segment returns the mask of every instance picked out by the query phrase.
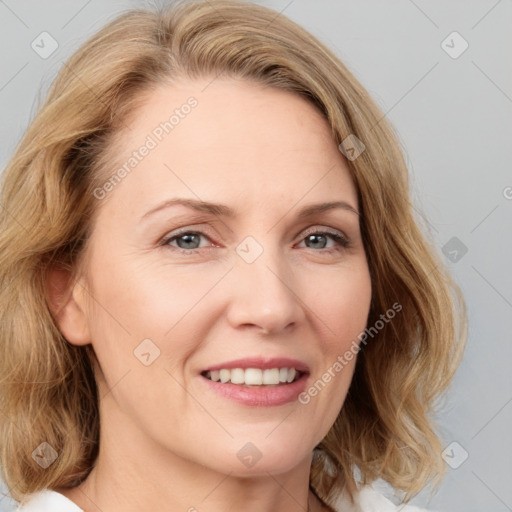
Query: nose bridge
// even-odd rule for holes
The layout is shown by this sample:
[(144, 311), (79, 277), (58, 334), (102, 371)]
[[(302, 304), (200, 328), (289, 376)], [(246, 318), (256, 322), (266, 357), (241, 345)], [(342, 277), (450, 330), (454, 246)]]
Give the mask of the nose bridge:
[(302, 312), (301, 306), (294, 290), (297, 284), (293, 282), (293, 273), (290, 268), (282, 247), (271, 241), (273, 237), (269, 235), (263, 240), (248, 235), (237, 247), (234, 268), (235, 289), (230, 307), (230, 321), (235, 325), (250, 324), (255, 325), (269, 332), (278, 331), (300, 320)]

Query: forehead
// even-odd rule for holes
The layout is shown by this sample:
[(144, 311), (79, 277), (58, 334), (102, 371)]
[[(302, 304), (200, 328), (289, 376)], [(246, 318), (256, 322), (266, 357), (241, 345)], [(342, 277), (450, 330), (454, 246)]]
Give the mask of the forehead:
[(246, 206), (263, 201), (269, 209), (281, 203), (286, 207), (307, 195), (307, 201), (347, 199), (357, 206), (357, 195), (348, 168), (332, 137), (330, 125), (314, 105), (295, 93), (241, 80), (212, 78), (161, 85), (146, 94), (142, 105), (134, 112), (112, 147), (116, 162), (111, 173), (124, 168), (123, 176), (109, 193), (113, 202), (123, 197), (132, 210), (141, 212), (166, 197), (179, 195)]

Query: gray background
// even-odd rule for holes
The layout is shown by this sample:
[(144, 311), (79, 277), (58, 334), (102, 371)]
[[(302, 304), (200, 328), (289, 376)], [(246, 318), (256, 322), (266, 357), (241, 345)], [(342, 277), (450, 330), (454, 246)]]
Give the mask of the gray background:
[[(512, 380), (510, 366), (512, 359), (512, 274), (509, 269), (512, 258), (512, 180), (511, 165), (512, 105), (512, 3), (508, 0), (451, 1), (401, 0), (386, 1), (354, 0), (270, 0), (257, 2), (272, 7), (301, 24), (334, 50), (375, 98), (397, 130), (404, 147), (411, 174), (411, 186), (417, 209), (426, 213), (438, 246), (466, 297), (469, 315), (469, 338), (467, 351), (439, 418), (449, 472), (438, 494), (432, 498), (424, 491), (412, 502), (439, 511), (512, 511)], [(64, 61), (84, 39), (125, 8), (144, 5), (143, 1), (102, 1), (98, 0), (28, 1), (0, 0), (0, 46), (1, 164), (3, 168), (34, 113), (36, 96), (47, 87)], [(44, 30), (51, 34), (60, 46), (52, 55), (43, 60), (30, 45)], [(444, 51), (460, 52), (461, 41), (448, 36), (456, 30), (470, 46), (455, 59)], [(12, 511), (12, 501), (0, 495), (0, 511)]]

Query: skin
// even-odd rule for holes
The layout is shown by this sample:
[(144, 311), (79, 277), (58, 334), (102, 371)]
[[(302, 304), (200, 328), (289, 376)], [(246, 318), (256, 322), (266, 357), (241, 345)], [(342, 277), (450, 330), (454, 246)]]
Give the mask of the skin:
[[(156, 510), (208, 511), (243, 510), (248, 512), (326, 510), (308, 489), (311, 453), (331, 427), (342, 406), (357, 362), (355, 357), (307, 405), (295, 401), (275, 407), (251, 407), (223, 398), (209, 389), (199, 372), (216, 363), (249, 356), (292, 357), (308, 363), (310, 370), (308, 388), (345, 352), (365, 327), (371, 300), (371, 282), (357, 214), (341, 207), (298, 220), (297, 213), (304, 205), (343, 200), (358, 210), (357, 193), (345, 161), (332, 138), (329, 125), (314, 107), (298, 95), (240, 80), (212, 78), (159, 86), (132, 118), (116, 149), (120, 166), (172, 110), (194, 95), (199, 104), (100, 202), (85, 258), (85, 275), (67, 289), (65, 275), (54, 273), (52, 287), (69, 291), (66, 299), (58, 305), (58, 322), (69, 343), (80, 345), (92, 344), (99, 362), (97, 376), (100, 398), (101, 439), (98, 461), (86, 481), (73, 489), (57, 489), (88, 512)], [(140, 217), (164, 200), (176, 197), (199, 199), (229, 205), (237, 214), (231, 218), (196, 212), (184, 206), (172, 206), (141, 221)], [(250, 265), (235, 250), (250, 235), (264, 248), (262, 254)], [(150, 366), (143, 365), (133, 352), (148, 337), (161, 351)], [(249, 441), (261, 452), (261, 459), (250, 468), (241, 463), (236, 453)], [(328, 236), (311, 240), (308, 234), (328, 230), (344, 234), (351, 242), (347, 249)], [(180, 228), (203, 232), (204, 236), (158, 244)]]

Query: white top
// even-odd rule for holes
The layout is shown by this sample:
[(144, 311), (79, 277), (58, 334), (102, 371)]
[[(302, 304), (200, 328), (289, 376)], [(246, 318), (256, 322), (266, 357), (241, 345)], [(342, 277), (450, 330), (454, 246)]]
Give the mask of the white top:
[[(371, 486), (365, 486), (359, 492), (356, 498), (356, 505), (351, 505), (347, 498), (343, 497), (338, 503), (337, 510), (341, 512), (428, 512), (427, 510), (410, 505), (400, 506), (395, 505), (388, 499)], [(70, 500), (60, 493), (50, 490), (44, 490), (34, 494), (30, 500), (24, 505), (19, 505), (17, 512), (85, 512)]]
[(15, 512), (21, 511), (26, 512), (85, 512), (74, 503), (62, 494), (55, 491), (49, 490), (47, 489), (34, 494), (30, 500), (27, 503), (19, 505)]

